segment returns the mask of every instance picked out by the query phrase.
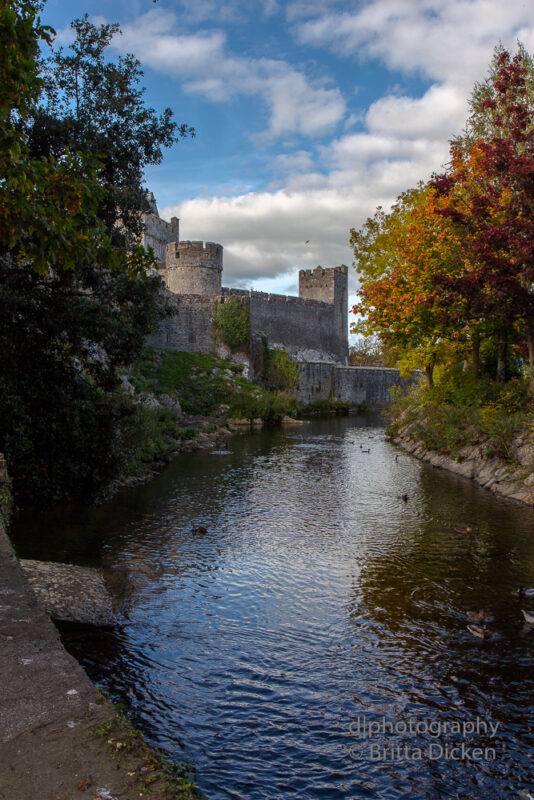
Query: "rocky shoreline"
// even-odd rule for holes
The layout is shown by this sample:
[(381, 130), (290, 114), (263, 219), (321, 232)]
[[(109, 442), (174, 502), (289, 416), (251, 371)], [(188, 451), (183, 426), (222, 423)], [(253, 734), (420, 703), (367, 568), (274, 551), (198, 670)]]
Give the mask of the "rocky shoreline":
[(493, 448), (490, 442), (484, 441), (463, 447), (456, 454), (440, 453), (427, 449), (423, 442), (413, 437), (413, 425), (408, 425), (399, 430), (393, 440), (396, 444), (415, 457), (437, 468), (446, 470), (471, 480), (494, 494), (530, 505), (534, 505), (534, 447), (525, 434), (519, 435), (510, 445), (507, 459), (492, 454)]

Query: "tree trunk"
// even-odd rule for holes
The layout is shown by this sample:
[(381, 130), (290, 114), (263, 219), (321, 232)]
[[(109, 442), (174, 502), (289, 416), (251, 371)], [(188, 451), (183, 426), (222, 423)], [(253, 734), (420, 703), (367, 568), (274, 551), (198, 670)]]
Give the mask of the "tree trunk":
[(425, 365), (425, 376), (427, 383), (428, 388), (432, 389), (434, 385), (433, 378), (434, 360)]
[(497, 353), (497, 370), (496, 379), (498, 383), (505, 383), (506, 378), (507, 344), (508, 346), (507, 335), (506, 331), (501, 331), (499, 335)]
[(478, 333), (474, 333), (472, 336), (472, 340), (471, 344), (472, 348), (472, 370), (474, 379), (477, 380), (479, 375), (480, 355), (480, 337)]
[(527, 317), (526, 322), (527, 340), (529, 355), (530, 372), (529, 387), (530, 394), (534, 397), (534, 325), (532, 319), (528, 318)]

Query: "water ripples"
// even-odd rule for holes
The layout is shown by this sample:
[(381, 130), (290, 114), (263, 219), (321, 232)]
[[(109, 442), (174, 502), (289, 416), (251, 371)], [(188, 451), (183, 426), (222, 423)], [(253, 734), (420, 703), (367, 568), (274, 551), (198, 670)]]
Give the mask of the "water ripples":
[[(198, 782), (211, 800), (300, 800), (370, 798), (433, 800), (437, 797), (471, 799), (513, 797), (531, 781), (534, 626), (524, 625), (513, 589), (519, 585), (534, 585), (534, 510), (496, 499), (470, 483), (400, 455), (384, 438), (382, 428), (365, 420), (335, 419), (290, 432), (263, 432), (235, 438), (225, 459), (202, 453), (181, 457), (148, 487), (130, 491), (83, 516), (47, 522), (59, 559), (102, 564), (109, 572), (124, 625), (116, 632), (72, 637), (68, 643), (95, 679), (127, 704), (135, 720), (174, 758), (191, 762), (198, 768)], [(498, 735), (492, 738), (482, 732), (465, 741), (472, 745), (496, 748), (496, 759), (476, 760), (430, 757), (429, 744), (462, 744), (457, 734), (436, 739), (420, 733), (380, 732), (371, 739), (356, 738), (353, 725), (361, 718), (371, 721), (499, 722)], [(495, 636), (486, 643), (468, 633), (466, 611), (485, 609)], [(38, 556), (39, 532), (26, 525), (19, 546)], [(388, 757), (392, 746), (422, 749), (421, 759)], [(373, 759), (370, 745), (383, 750), (383, 759)], [(191, 532), (198, 523), (209, 529), (203, 536)], [(470, 537), (455, 531), (471, 526)]]

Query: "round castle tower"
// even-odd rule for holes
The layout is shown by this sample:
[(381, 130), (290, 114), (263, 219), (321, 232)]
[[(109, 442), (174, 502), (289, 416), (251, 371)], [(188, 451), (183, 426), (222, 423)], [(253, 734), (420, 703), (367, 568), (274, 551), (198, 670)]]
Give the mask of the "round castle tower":
[(221, 276), (223, 265), (223, 248), (220, 244), (198, 241), (182, 241), (180, 242), (171, 242), (166, 245), (166, 270), (165, 281), (168, 289), (172, 292), (179, 294), (214, 295), (221, 294)]

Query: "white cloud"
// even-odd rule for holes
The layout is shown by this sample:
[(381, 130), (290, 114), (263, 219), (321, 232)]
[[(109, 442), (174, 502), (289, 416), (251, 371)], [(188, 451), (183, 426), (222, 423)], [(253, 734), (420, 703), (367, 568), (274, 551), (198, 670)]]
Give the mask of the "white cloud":
[(226, 42), (226, 36), (221, 30), (195, 34), (170, 34), (168, 31), (176, 27), (176, 17), (172, 12), (155, 10), (142, 16), (133, 24), (124, 25), (121, 35), (114, 37), (114, 46), (122, 52), (133, 52), (144, 64), (148, 64), (156, 70), (178, 76), (190, 76), (204, 70), (206, 63), (212, 64), (222, 58)]
[(346, 105), (339, 88), (327, 85), (324, 80), (314, 80), (284, 60), (228, 55), (225, 34), (219, 30), (190, 34), (177, 33), (179, 25), (176, 15), (172, 12), (154, 9), (131, 24), (124, 26), (122, 36), (115, 37), (114, 44), (122, 52), (132, 52), (145, 64), (160, 72), (165, 73), (183, 81), (184, 90), (216, 102), (224, 102), (239, 96), (259, 96), (268, 110), (269, 120), (266, 135), (271, 138), (292, 134), (307, 136), (321, 136), (334, 127), (345, 115)]
[[(483, 79), (494, 47), (499, 40), (512, 47), (516, 37), (534, 50), (532, 15), (524, 0), (417, 0), (375, 0), (359, 5), (356, 11), (347, 12), (348, 3), (335, 0), (297, 0), (286, 5), (286, 14), (303, 44), (332, 47), (337, 53), (365, 60), (375, 59), (403, 74), (418, 73), (432, 85), (418, 98), (405, 93), (389, 93), (346, 119), (345, 134), (317, 148), (289, 150), (274, 157), (272, 167), (279, 180), (266, 190), (235, 195), (192, 199), (163, 211), (182, 218), (182, 233), (186, 238), (220, 241), (225, 248), (224, 284), (266, 287), (281, 291), (300, 268), (353, 262), (348, 241), (351, 227), (358, 228), (379, 204), (387, 208), (401, 192), (438, 171), (448, 159), (450, 137), (461, 132), (466, 120), (468, 95), (475, 80)], [(337, 88), (311, 81), (304, 72), (284, 61), (228, 56), (227, 43), (212, 30), (197, 47), (212, 45), (205, 70), (180, 65), (179, 74), (191, 91), (199, 91), (213, 100), (241, 95), (260, 95), (270, 111), (269, 133), (274, 137), (292, 133), (322, 133), (345, 116), (345, 103)], [(139, 57), (173, 74), (173, 47), (164, 49), (165, 35), (177, 42), (172, 33), (162, 31), (148, 43), (141, 34)]]
[(272, 163), (273, 170), (278, 171), (285, 175), (292, 175), (296, 173), (305, 173), (314, 169), (314, 161), (312, 152), (300, 150), (287, 154), (282, 153), (275, 157)]
[(464, 126), (467, 114), (467, 101), (465, 93), (457, 87), (450, 85), (433, 85), (420, 99), (406, 96), (388, 96), (381, 98), (372, 104), (366, 116), (366, 123), (369, 131), (376, 134), (394, 134), (402, 139), (425, 138), (442, 141), (460, 132)]
[(167, 217), (175, 215), (182, 219), (181, 236), (190, 239), (205, 238), (222, 243), (225, 249), (223, 281), (225, 285), (248, 285), (255, 280), (294, 273), (301, 268), (315, 266), (320, 263), (325, 266), (350, 262), (351, 252), (348, 245), (349, 229), (354, 220), (354, 201), (344, 193), (325, 188), (312, 193), (280, 191), (251, 193), (235, 197), (200, 198), (187, 201), (177, 206), (165, 208), (162, 213)]
[(448, 144), (421, 139), (411, 141), (370, 134), (359, 134), (340, 138), (321, 150), (321, 160), (330, 170), (325, 175), (310, 168), (310, 154), (306, 152), (277, 157), (276, 164), (288, 173), (284, 188), (270, 191), (251, 192), (232, 197), (195, 198), (164, 209), (162, 213), (165, 217), (178, 216), (182, 221), (181, 236), (190, 239), (210, 239), (224, 245), (224, 285), (251, 285), (269, 278), (295, 273), (298, 269), (352, 263), (353, 256), (349, 245), (350, 227), (360, 227), (379, 204), (386, 207), (405, 189), (428, 177), (446, 159)]
[(534, 30), (531, 5), (522, 0), (450, 0), (373, 0), (354, 12), (340, 10), (323, 13), (310, 9), (307, 20), (298, 24), (296, 31), (301, 42), (310, 45), (328, 45), (340, 52), (360, 58), (376, 58), (392, 69), (405, 73), (418, 72), (430, 79), (449, 82), (468, 87), (483, 75), (494, 47), (499, 40), (512, 47), (520, 33), (525, 39), (532, 37)]

